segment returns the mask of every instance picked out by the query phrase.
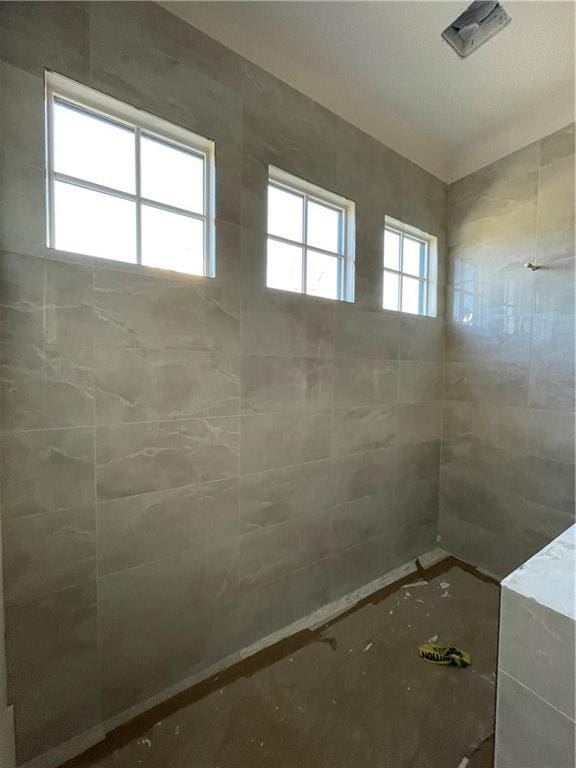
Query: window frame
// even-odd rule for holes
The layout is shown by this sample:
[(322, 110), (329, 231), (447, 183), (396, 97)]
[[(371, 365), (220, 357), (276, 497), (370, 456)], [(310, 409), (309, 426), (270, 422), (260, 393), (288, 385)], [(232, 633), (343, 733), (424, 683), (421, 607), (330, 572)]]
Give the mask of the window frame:
[[(413, 316), (437, 316), (437, 238), (413, 226), (409, 225), (387, 216), (385, 220), (383, 239), (382, 262), (382, 288), (381, 295), (382, 307), (383, 311), (396, 312)], [(405, 238), (421, 243), (425, 248), (424, 277), (403, 271), (404, 249), (404, 242)], [(415, 313), (402, 311), (402, 290), (403, 276), (419, 281), (423, 288), (423, 296), (420, 303), (422, 311)], [(387, 231), (391, 232), (399, 236), (399, 269), (394, 269), (385, 265), (385, 235)], [(391, 309), (384, 306), (384, 293), (386, 273), (393, 274), (398, 277), (398, 309)]]
[[(266, 227), (267, 245), (266, 268), (266, 287), (272, 290), (285, 290), (289, 292), (321, 299), (354, 302), (355, 202), (317, 186), (278, 168), (270, 165), (267, 186), (267, 206)], [(273, 234), (268, 231), (268, 192), (271, 186), (298, 196), (303, 199), (302, 240), (294, 240)], [(296, 291), (268, 286), (268, 244), (270, 240), (300, 248), (302, 252), (302, 290)], [(340, 222), (338, 234), (338, 252), (330, 251), (308, 243), (308, 202), (312, 202), (340, 213)], [(337, 297), (326, 297), (307, 292), (308, 251), (315, 252), (336, 259), (338, 264)]]
[[(49, 248), (56, 249), (55, 206), (55, 182), (59, 181), (91, 191), (126, 200), (135, 204), (136, 231), (136, 265), (152, 269), (163, 269), (142, 264), (142, 205), (148, 206), (171, 213), (202, 221), (204, 226), (203, 274), (180, 272), (197, 277), (215, 277), (215, 146), (214, 142), (177, 125), (48, 70), (45, 74), (46, 175), (47, 195), (47, 243)], [(54, 167), (54, 106), (58, 101), (70, 107), (107, 123), (134, 131), (135, 171), (135, 181), (134, 194), (56, 171)], [(199, 157), (203, 160), (203, 214), (141, 196), (141, 137), (146, 137), (163, 144)], [(123, 261), (110, 256), (111, 260), (134, 265), (133, 261)]]

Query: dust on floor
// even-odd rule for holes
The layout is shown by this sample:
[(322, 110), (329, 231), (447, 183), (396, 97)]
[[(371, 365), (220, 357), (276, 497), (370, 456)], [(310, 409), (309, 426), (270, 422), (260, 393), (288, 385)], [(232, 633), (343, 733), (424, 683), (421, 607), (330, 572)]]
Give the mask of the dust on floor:
[[(238, 677), (219, 688), (212, 685), (203, 696), (167, 716), (126, 743), (99, 747), (68, 764), (85, 768), (329, 768), (457, 768), (467, 756), (471, 766), (490, 768), (492, 762), (489, 738), (493, 732), (499, 588), (458, 567), (453, 567), (426, 583), (418, 576), (378, 602), (368, 604), (325, 627), (312, 641), (246, 676)], [(472, 654), (473, 666), (463, 669), (433, 665), (417, 657), (417, 645), (426, 641), (454, 644), (467, 650)]]

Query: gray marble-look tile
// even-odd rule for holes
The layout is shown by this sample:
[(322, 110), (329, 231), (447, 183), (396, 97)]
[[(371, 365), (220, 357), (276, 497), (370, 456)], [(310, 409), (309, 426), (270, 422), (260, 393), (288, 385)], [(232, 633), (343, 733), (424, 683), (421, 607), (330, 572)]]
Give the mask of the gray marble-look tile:
[(574, 155), (575, 151), (575, 127), (574, 122), (570, 124), (550, 135), (540, 140), (540, 164), (543, 166), (570, 155)]
[(474, 318), (473, 324), (468, 325), (460, 322), (446, 324), (446, 360), (450, 362), (475, 362), (483, 359), (490, 362), (519, 363), (529, 362), (532, 325), (531, 306), (529, 315), (517, 311), (513, 305), (497, 307)]
[[(31, 255), (40, 255), (46, 244), (45, 193), (45, 169), (30, 165), (16, 155), (0, 152), (0, 250)], [(0, 9), (1, 14), (7, 4)]]
[(242, 476), (240, 480), (240, 524), (242, 533), (247, 533), (271, 526), (282, 524), (300, 516), (306, 519), (322, 515), (333, 506), (336, 496), (331, 480), (332, 466), (330, 460), (321, 460), (301, 465), (270, 470)]
[(284, 296), (269, 294), (242, 300), (242, 351), (246, 353), (329, 358), (333, 357), (334, 343), (334, 305), (330, 302), (326, 302), (303, 296)]
[(396, 405), (375, 405), (341, 408), (335, 410), (333, 420), (333, 449), (335, 457), (346, 454), (377, 450), (393, 446), (396, 442), (398, 436), (397, 409)]
[(239, 298), (210, 286), (210, 278), (196, 278), (185, 275), (180, 278), (166, 277), (157, 272), (154, 277), (140, 270), (107, 269), (95, 268), (94, 282), (95, 322), (95, 344), (101, 346), (167, 348), (204, 351), (237, 352), (239, 340)]
[(336, 406), (345, 406), (390, 403), (396, 402), (398, 385), (398, 363), (394, 361), (371, 359), (363, 359), (344, 358), (335, 360), (334, 369), (334, 397)]
[(546, 365), (534, 365), (530, 367), (529, 384), (529, 403), (532, 408), (551, 409), (573, 412), (575, 400), (575, 373), (573, 364), (550, 363)]
[(535, 456), (527, 456), (526, 461), (523, 494), (537, 504), (544, 505), (564, 510), (569, 514), (573, 514), (575, 497), (575, 465)]
[(97, 347), (94, 352), (94, 369), (96, 404), (96, 419), (99, 424), (146, 421), (201, 416), (233, 415), (238, 413), (240, 398), (240, 359), (236, 355), (173, 349), (163, 350), (136, 348)]
[(99, 698), (93, 694), (99, 688), (98, 673), (96, 600), (96, 584), (91, 583), (61, 590), (36, 600), (8, 607), (6, 612), (9, 698), (18, 713), (16, 720), (17, 760), (22, 763), (67, 741), (96, 725), (100, 720)]
[(330, 456), (331, 413), (326, 411), (310, 413), (281, 413), (241, 416), (242, 447), (241, 452), (241, 470), (242, 474), (319, 460)]
[[(558, 251), (558, 238), (565, 230), (567, 226), (574, 225), (575, 213), (574, 206), (575, 184), (574, 178), (575, 172), (575, 159), (573, 154), (544, 165), (540, 168), (538, 190), (538, 243), (541, 254), (552, 255)], [(571, 245), (569, 241), (565, 245)]]
[[(574, 690), (576, 686), (575, 671), (573, 661), (576, 652), (573, 622), (567, 617), (504, 586), (501, 595), (501, 623), (499, 647), (499, 669), (513, 677), (573, 720), (575, 716)], [(518, 651), (522, 648), (527, 648), (523, 653)]]
[(96, 554), (94, 505), (35, 514), (5, 519), (3, 525), (5, 600), (9, 605), (34, 599), (61, 589), (94, 581), (96, 577)]
[(420, 317), (408, 317), (404, 315), (400, 317), (399, 324), (398, 356), (400, 360), (427, 361), (443, 361), (444, 345), (444, 323), (440, 318)]
[(4, 519), (20, 516), (49, 512), (87, 505), (94, 501), (94, 457), (92, 428), (61, 429), (4, 433), (0, 439), (2, 454), (0, 485), (2, 515)]
[(531, 691), (505, 672), (500, 671), (498, 679), (496, 727), (496, 765), (500, 768), (512, 768), (517, 765), (526, 768), (539, 768), (543, 766), (550, 768), (566, 768), (573, 763), (574, 755), (575, 723), (567, 717), (538, 697)]
[(441, 400), (442, 396), (443, 376), (443, 364), (435, 362), (423, 362), (401, 361), (399, 365), (398, 392), (399, 402), (404, 403)]
[(4, 60), (15, 66), (42, 77), (46, 67), (73, 78), (86, 81), (89, 73), (89, 40), (88, 13), (82, 3), (70, 2), (53, 8), (42, 2), (30, 2), (24, 6), (5, 4), (0, 8), (0, 48)]
[(2, 342), (28, 342), (41, 343), (44, 338), (44, 318), (43, 314), (44, 296), (44, 260), (38, 258), (23, 256), (19, 254), (0, 253), (0, 330)]
[(94, 397), (93, 392), (92, 349), (88, 347), (64, 346), (60, 345), (10, 344), (0, 344), (0, 420), (4, 429), (28, 429), (70, 426), (83, 426), (93, 422)]
[(270, 582), (318, 561), (328, 556), (330, 551), (330, 520), (327, 515), (317, 514), (313, 516), (296, 516), (278, 525), (264, 527), (243, 534), (239, 540), (239, 576), (241, 583), (250, 584)]
[(556, 361), (566, 365), (574, 364), (575, 358), (575, 338), (574, 313), (573, 309), (569, 311), (538, 312), (534, 316), (531, 349), (531, 364), (544, 364)]
[(335, 353), (337, 358), (376, 358), (394, 360), (398, 358), (399, 350), (399, 318), (391, 313), (358, 311), (351, 307), (343, 305), (337, 307), (336, 314), (335, 345)]
[(442, 410), (440, 402), (425, 402), (421, 403), (403, 403), (398, 405), (398, 440), (400, 444), (418, 443), (439, 438), (442, 431)]
[(385, 536), (390, 530), (395, 512), (395, 497), (393, 493), (388, 495), (367, 496), (339, 504), (334, 510), (331, 520), (331, 548), (333, 553), (355, 546), (371, 538)]
[(98, 500), (105, 500), (225, 478), (237, 475), (239, 454), (239, 433), (237, 417), (217, 417), (96, 427), (96, 467)]
[(241, 359), (241, 404), (243, 413), (262, 413), (284, 411), (292, 411), (323, 410), (331, 407), (333, 398), (333, 361), (325, 359), (294, 357), (277, 357), (269, 355), (243, 355)]
[(172, 557), (103, 576), (99, 580), (99, 609), (98, 640), (101, 657), (103, 718), (117, 714), (191, 675), (200, 665), (205, 650), (207, 609), (210, 597), (204, 593), (204, 585), (194, 562), (186, 552)]
[(2, 60), (0, 64), (0, 91), (3, 95), (3, 107), (0, 117), (0, 133), (2, 137), (2, 146), (0, 152), (7, 153), (30, 165), (44, 168), (45, 154), (43, 130), (44, 122), (44, 86), (42, 77), (31, 74)]
[[(211, 565), (215, 563), (214, 556), (224, 540), (228, 546), (228, 554), (233, 555), (231, 544), (238, 536), (238, 480), (231, 479), (115, 499), (97, 504), (98, 535), (98, 565), (100, 575), (112, 573), (172, 556), (187, 550), (197, 564)], [(228, 562), (222, 557), (222, 567), (231, 567), (235, 564), (234, 557), (229, 557)], [(222, 550), (217, 554), (224, 555)]]
[(445, 373), (444, 384), (444, 397), (449, 400), (457, 400), (486, 403), (493, 405), (506, 405), (513, 406), (528, 405), (528, 383), (529, 369), (527, 364), (503, 363), (497, 363), (478, 361), (466, 363), (458, 363), (446, 362), (444, 369)]
[(437, 524), (439, 485), (438, 478), (425, 478), (412, 483), (401, 485), (396, 490), (396, 508), (395, 523), (392, 527), (394, 534), (392, 538), (394, 550), (401, 554), (403, 562), (434, 548), (437, 531)]
[(47, 343), (87, 346), (93, 344), (94, 308), (92, 267), (61, 261), (46, 260), (45, 313), (45, 329)]
[(422, 442), (403, 445), (398, 448), (397, 455), (397, 466), (395, 476), (397, 485), (414, 482), (421, 479), (438, 478), (440, 463), (440, 439), (435, 439)]
[(398, 465), (396, 448), (386, 448), (384, 449), (354, 454), (347, 454), (332, 460), (332, 475), (331, 482), (336, 502), (340, 504), (367, 496), (393, 497), (394, 487)]
[(337, 553), (334, 558), (334, 576), (332, 586), (332, 600), (337, 599), (371, 582), (404, 563), (400, 556), (395, 555), (392, 551), (390, 535), (371, 538)]
[(336, 189), (336, 119), (335, 115), (306, 96), (283, 83), (267, 72), (246, 61), (242, 64), (243, 122), (245, 134), (245, 152), (261, 161), (275, 165), (287, 171), (328, 189)]

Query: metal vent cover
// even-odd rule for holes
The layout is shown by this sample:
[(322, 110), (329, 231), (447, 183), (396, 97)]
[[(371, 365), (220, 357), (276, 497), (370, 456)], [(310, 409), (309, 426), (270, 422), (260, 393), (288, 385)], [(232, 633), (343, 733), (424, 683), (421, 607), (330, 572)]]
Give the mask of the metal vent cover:
[(475, 0), (463, 13), (442, 32), (442, 36), (462, 58), (466, 57), (507, 25), (512, 19), (499, 2), (480, 0)]

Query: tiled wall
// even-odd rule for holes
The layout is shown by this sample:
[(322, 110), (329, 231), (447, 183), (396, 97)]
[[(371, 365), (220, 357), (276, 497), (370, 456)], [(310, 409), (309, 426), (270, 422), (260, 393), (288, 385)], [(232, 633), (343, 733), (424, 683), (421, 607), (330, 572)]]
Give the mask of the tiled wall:
[[(50, 749), (435, 546), (441, 423), (442, 319), (403, 317), (379, 311), (383, 217), (387, 213), (438, 236), (443, 257), (446, 186), (329, 112), (152, 4), (0, 3), (0, 210), (2, 365), (1, 419), (3, 464), (0, 483), (7, 611), (10, 698), (15, 704), (19, 762)], [(52, 252), (45, 248), (43, 144), (43, 70), (45, 66), (216, 140), (217, 151), (217, 279), (198, 279)], [(357, 203), (357, 304), (350, 305), (269, 291), (264, 289), (266, 185), (268, 162), (352, 199)]]
[[(444, 394), (445, 398), (441, 479), (440, 528), (442, 546), (497, 575), (506, 575), (572, 523), (574, 509), (574, 125), (570, 126), (451, 185), (449, 196), (449, 273)], [(522, 267), (528, 260), (542, 266), (535, 273)]]

